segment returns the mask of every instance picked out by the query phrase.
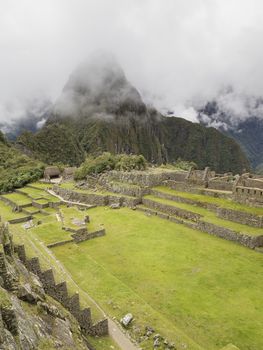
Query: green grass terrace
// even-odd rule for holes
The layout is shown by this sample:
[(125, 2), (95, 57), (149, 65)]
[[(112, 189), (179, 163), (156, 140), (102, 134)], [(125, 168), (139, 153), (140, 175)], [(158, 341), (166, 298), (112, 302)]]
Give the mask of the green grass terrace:
[[(119, 319), (129, 311), (134, 315), (136, 327), (143, 331), (146, 325), (150, 325), (160, 334), (177, 344), (177, 349), (192, 349), (218, 350), (230, 343), (234, 344), (242, 350), (256, 350), (263, 349), (262, 327), (263, 321), (263, 278), (263, 255), (233, 243), (154, 216), (148, 216), (141, 212), (123, 208), (115, 211), (105, 207), (97, 207), (88, 211), (93, 221), (98, 224), (104, 223), (106, 236), (79, 244), (69, 244), (51, 249), (53, 253), (65, 266), (81, 289), (88, 292), (103, 308), (110, 315)], [(139, 344), (144, 349), (152, 349), (152, 339)], [(134, 333), (134, 337), (140, 337)]]
[(242, 211), (250, 213), (256, 215), (263, 215), (263, 208), (256, 207), (252, 207), (237, 203), (230, 199), (220, 198), (218, 198), (206, 195), (189, 193), (190, 192), (183, 192), (171, 189), (169, 187), (163, 186), (158, 186), (153, 188), (153, 190), (157, 190), (159, 192), (184, 198), (196, 201), (197, 202), (205, 203), (209, 203), (217, 205), (217, 206), (238, 211)]
[(237, 232), (250, 234), (251, 235), (262, 235), (263, 230), (260, 228), (250, 226), (223, 219), (217, 217), (215, 212), (197, 206), (166, 199), (160, 198), (153, 195), (148, 195), (143, 198), (167, 205), (173, 206), (182, 209), (186, 210), (202, 215), (201, 221), (202, 220), (219, 226), (228, 228)]

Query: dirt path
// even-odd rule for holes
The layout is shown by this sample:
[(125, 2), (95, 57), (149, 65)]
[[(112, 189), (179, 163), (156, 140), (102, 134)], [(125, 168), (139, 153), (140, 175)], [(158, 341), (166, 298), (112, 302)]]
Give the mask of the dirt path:
[(53, 191), (48, 189), (47, 191), (46, 189), (47, 192), (55, 197), (56, 197), (62, 201), (62, 202), (67, 204), (76, 205), (84, 207), (88, 209), (94, 207), (94, 205), (84, 204), (86, 203), (77, 202), (66, 200), (64, 198), (57, 194)]
[[(67, 276), (67, 279), (70, 279), (73, 284), (90, 300), (92, 304), (96, 306), (101, 312), (105, 318), (108, 318), (109, 334), (110, 336), (122, 350), (138, 350), (139, 348), (135, 345), (115, 322), (107, 316), (103, 309), (100, 307), (92, 297), (77, 285), (72, 276), (64, 266), (55, 256), (52, 251), (47, 248), (40, 240), (35, 237), (34, 238), (43, 248), (50, 257), (51, 259), (55, 261), (57, 265), (63, 274)], [(37, 252), (47, 261), (46, 257), (44, 255), (30, 239), (31, 244), (36, 252)]]

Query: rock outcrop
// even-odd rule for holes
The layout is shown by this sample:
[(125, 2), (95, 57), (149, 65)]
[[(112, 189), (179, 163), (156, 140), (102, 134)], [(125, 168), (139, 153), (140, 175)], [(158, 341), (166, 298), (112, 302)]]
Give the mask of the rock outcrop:
[(90, 349), (87, 340), (81, 331), (77, 320), (59, 303), (45, 293), (42, 283), (36, 275), (28, 271), (26, 268), (15, 255), (12, 240), (8, 232), (8, 227), (1, 223), (0, 232), (0, 349), (11, 350), (56, 349), (73, 349), (86, 350)]

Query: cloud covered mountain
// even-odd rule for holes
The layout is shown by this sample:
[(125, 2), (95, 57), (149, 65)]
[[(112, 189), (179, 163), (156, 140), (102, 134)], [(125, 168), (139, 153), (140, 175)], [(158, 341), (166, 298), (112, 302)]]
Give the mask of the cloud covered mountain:
[(211, 101), (206, 103), (203, 107), (199, 108), (197, 116), (198, 120), (205, 126), (214, 127), (226, 134), (234, 138), (241, 146), (247, 155), (250, 161), (252, 166), (255, 170), (260, 171), (263, 167), (263, 98), (249, 95), (242, 93), (236, 93), (233, 89), (229, 88), (219, 94), (216, 98)]
[(172, 117), (166, 118), (155, 109), (146, 105), (138, 92), (127, 79), (122, 69), (116, 60), (110, 54), (93, 56), (74, 70), (55, 104), (51, 114), (43, 128), (34, 134), (28, 132), (21, 135), (18, 140), (19, 145), (29, 149), (46, 162), (62, 161), (73, 165), (78, 164), (84, 159), (86, 153), (96, 154), (106, 150), (115, 153), (130, 153), (143, 154), (149, 161), (158, 163), (175, 161), (179, 158), (196, 162), (199, 167), (210, 166), (218, 171), (229, 171), (240, 172), (249, 166), (246, 158), (235, 141), (223, 135), (214, 128), (207, 128), (199, 124), (194, 124), (183, 119)]

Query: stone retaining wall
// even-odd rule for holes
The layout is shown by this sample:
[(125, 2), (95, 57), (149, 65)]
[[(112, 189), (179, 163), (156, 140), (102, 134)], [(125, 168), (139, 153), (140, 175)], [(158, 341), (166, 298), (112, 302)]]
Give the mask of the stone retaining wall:
[(48, 248), (52, 248), (64, 245), (68, 243), (72, 243), (75, 241), (72, 239), (68, 240), (60, 241), (53, 243), (47, 245)]
[(194, 200), (187, 198), (182, 197), (167, 193), (162, 192), (157, 190), (151, 190), (151, 194), (152, 194), (157, 197), (165, 199), (172, 200), (177, 202), (184, 203), (192, 205), (196, 205), (200, 207), (215, 211), (218, 207), (217, 205), (210, 203), (202, 202)]
[(197, 229), (224, 239), (236, 242), (242, 245), (252, 249), (263, 246), (263, 235), (261, 236), (251, 236), (247, 234), (234, 231), (227, 228), (218, 226), (207, 222), (201, 221), (200, 220), (197, 224)]
[(186, 183), (182, 182), (178, 182), (171, 180), (167, 180), (169, 181), (165, 181), (164, 184), (165, 185), (170, 188), (176, 190), (181, 191), (198, 194), (202, 194), (214, 197), (221, 198), (232, 198), (232, 192), (227, 193), (221, 192), (213, 192), (208, 189), (200, 187), (199, 188), (193, 187)]
[(71, 201), (80, 202), (87, 204), (92, 204), (100, 206), (104, 206), (107, 205), (107, 200), (108, 200), (106, 195), (101, 195), (94, 193), (82, 193), (72, 190), (65, 189), (58, 186), (53, 186), (53, 191), (64, 199), (67, 200)]
[(39, 209), (43, 209), (49, 207), (49, 203), (48, 202), (44, 203), (40, 203), (36, 201), (33, 200), (32, 202), (32, 206), (35, 207)]
[(217, 209), (217, 216), (224, 219), (236, 222), (243, 224), (260, 228), (263, 228), (263, 216), (259, 216), (248, 213), (242, 211), (238, 211), (229, 209), (221, 208), (221, 207)]
[(129, 197), (121, 196), (107, 195), (92, 193), (82, 193), (74, 191), (61, 188), (58, 186), (54, 186), (53, 191), (64, 199), (77, 202), (81, 202), (87, 204), (91, 204), (99, 206), (105, 206), (113, 204), (118, 204), (121, 206), (134, 207), (142, 201), (138, 198)]
[(28, 216), (17, 218), (8, 220), (9, 223), (11, 224), (15, 224), (19, 223), (26, 222), (32, 219), (32, 215), (28, 215)]
[(1, 196), (0, 195), (0, 200), (2, 201), (13, 208), (16, 208), (18, 212), (19, 211), (22, 211), (22, 209), (27, 207), (31, 206), (31, 203), (23, 205), (18, 205), (14, 202), (8, 198)]
[(173, 215), (181, 217), (188, 220), (196, 221), (200, 219), (202, 215), (186, 210), (182, 209), (172, 205), (169, 205), (157, 202), (150, 199), (148, 199), (142, 198), (142, 203), (146, 206), (157, 211), (160, 211), (165, 213), (169, 215)]
[(80, 326), (84, 333), (94, 336), (101, 336), (108, 335), (108, 321), (104, 319), (100, 321), (95, 324), (92, 324), (91, 313), (90, 308), (80, 309), (79, 295), (76, 292), (73, 296), (69, 296), (66, 282), (63, 282), (56, 284), (54, 276), (52, 269), (47, 270), (42, 272), (39, 261), (37, 257), (30, 259), (27, 258), (24, 245), (19, 245), (21, 246), (16, 246), (16, 251), (20, 260), (27, 268), (30, 271), (38, 276), (43, 285), (45, 292), (63, 305), (78, 321)]
[(80, 233), (76, 233), (71, 235), (73, 239), (76, 243), (79, 243), (88, 240), (98, 237), (101, 237), (105, 235), (105, 229), (103, 229), (96, 231), (92, 232)]
[(155, 215), (161, 218), (166, 219), (179, 224), (183, 224), (190, 228), (214, 235), (221, 238), (231, 241), (233, 241), (237, 243), (252, 249), (263, 246), (263, 235), (259, 236), (251, 236), (247, 234), (234, 231), (230, 229), (213, 224), (200, 220), (196, 222), (188, 222), (167, 214), (159, 213), (158, 211), (147, 208), (138, 207), (137, 209), (146, 213), (150, 215)]
[(208, 183), (208, 188), (217, 190), (228, 191), (232, 191), (234, 183), (232, 182), (223, 181), (217, 180), (209, 180)]
[(99, 237), (101, 237), (105, 235), (106, 233), (105, 229), (103, 229), (96, 231), (92, 232), (88, 232), (86, 228), (82, 228), (77, 230), (71, 229), (67, 229), (67, 231), (72, 232), (74, 233), (71, 235), (72, 239), (68, 240), (61, 241), (53, 243), (47, 245), (48, 248), (52, 248), (70, 243), (75, 243), (77, 244), (82, 242), (85, 241)]
[(109, 178), (110, 178), (118, 182), (121, 182), (133, 184), (137, 184), (144, 187), (148, 186), (152, 187), (155, 186), (160, 185), (164, 182), (163, 181), (171, 179), (174, 180), (185, 178), (183, 177), (186, 176), (187, 172), (180, 172), (169, 170), (161, 172), (156, 172), (134, 171), (130, 172), (120, 171), (115, 171), (113, 170), (108, 173)]
[(130, 184), (130, 185), (124, 183), (124, 184), (118, 182), (108, 181), (106, 180), (108, 179), (103, 179), (100, 181), (99, 179), (99, 183), (108, 191), (133, 197), (141, 197), (144, 195), (149, 194), (149, 190), (146, 188)]

